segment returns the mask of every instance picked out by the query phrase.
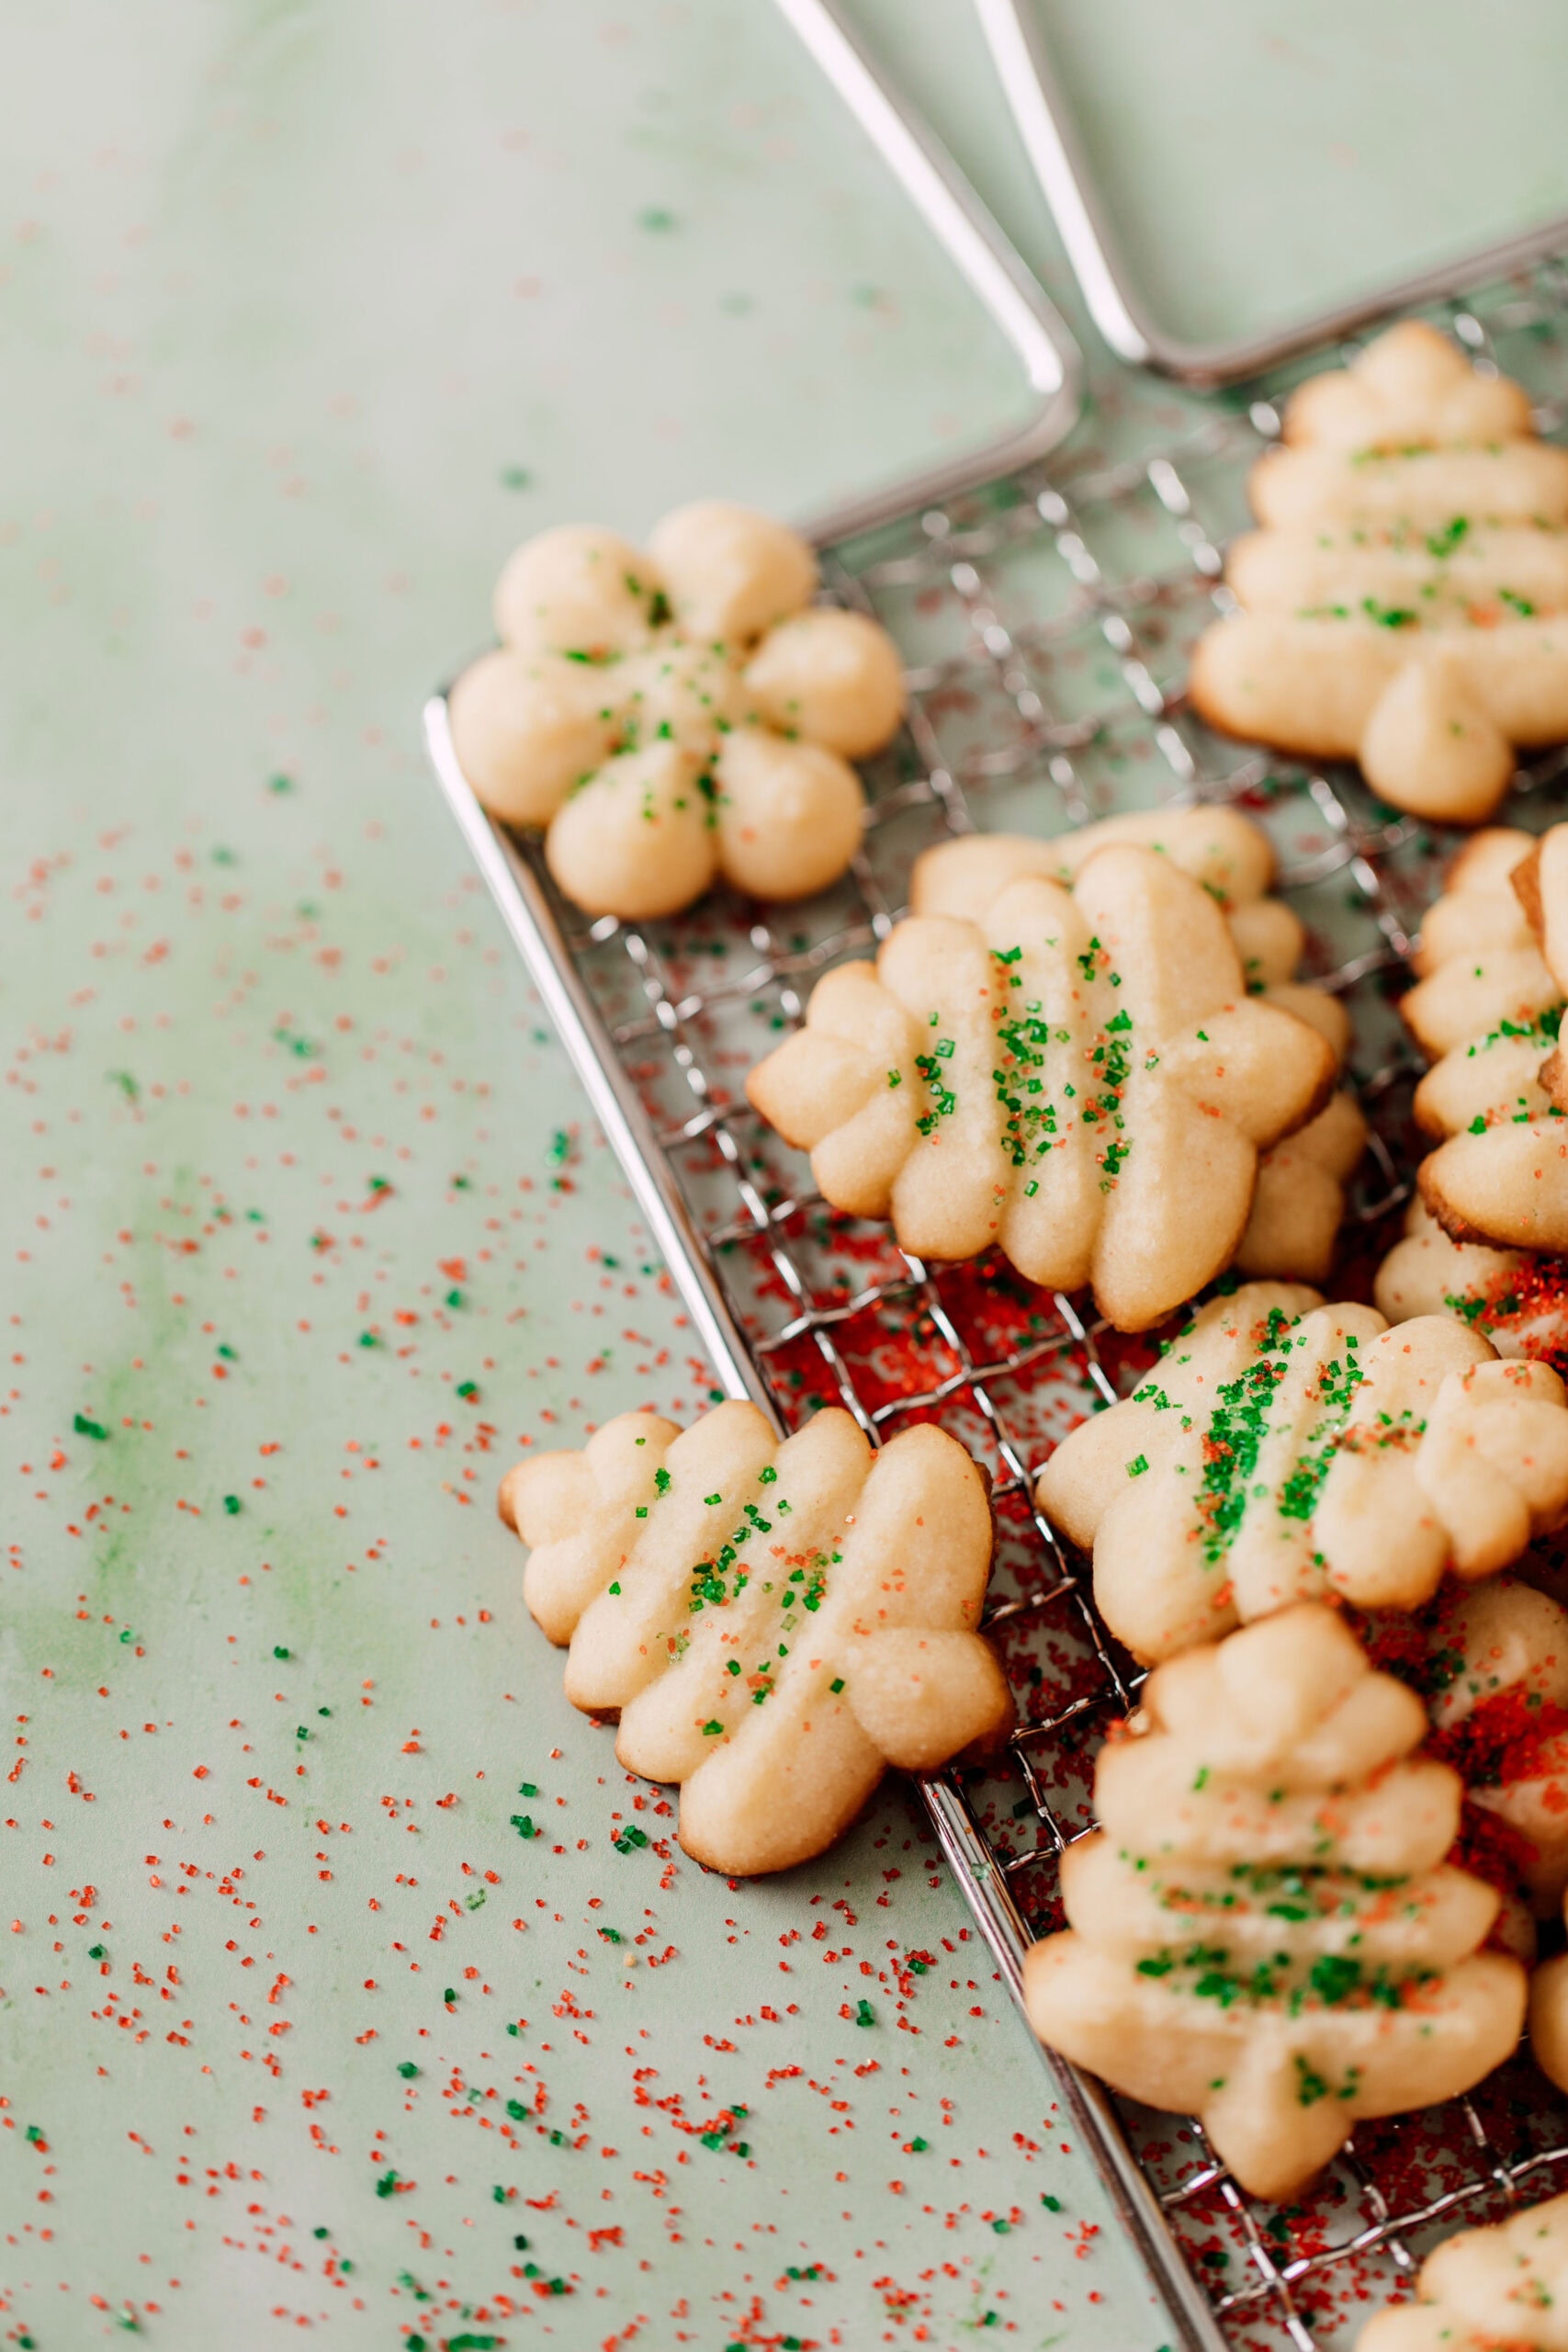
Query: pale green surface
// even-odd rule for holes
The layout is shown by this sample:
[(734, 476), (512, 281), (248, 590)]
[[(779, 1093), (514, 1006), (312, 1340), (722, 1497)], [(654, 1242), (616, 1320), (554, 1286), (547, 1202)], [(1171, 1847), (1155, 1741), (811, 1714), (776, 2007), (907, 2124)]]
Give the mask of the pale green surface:
[(1134, 283), (1158, 325), (1185, 340), (1231, 339), (1318, 311), (1568, 212), (1568, 145), (1562, 128), (1568, 77), (1568, 15), (1557, 0), (1509, 0), (1502, 10), (1455, 0), (1314, 0), (1306, 6), (1247, 0), (1032, 0)]
[[(495, 1477), (525, 1431), (561, 1442), (633, 1402), (691, 1411), (707, 1383), (630, 1222), (626, 1195), (423, 774), (416, 715), (425, 687), (483, 638), (491, 577), (522, 532), (582, 512), (635, 530), (678, 496), (713, 488), (798, 510), (1016, 413), (1016, 388), (964, 301), (763, 1), (502, 7), (60, 7), (1, 24), (0, 558), (8, 906), (6, 1201), (14, 1231), (1, 1676), (20, 1772), (2, 1792), (0, 2041), (0, 2316), (47, 2352), (110, 2336), (128, 2301), (153, 2344), (281, 2346), (304, 2316), (355, 2346), (450, 2335), (460, 2306), (513, 2290), (512, 2232), (581, 2288), (491, 2327), (506, 2342), (724, 2346), (741, 2332), (834, 2342), (978, 2340), (1153, 2351), (1164, 2334), (1089, 2170), (1047, 2112), (1047, 2077), (972, 1942), (920, 1981), (908, 2040), (866, 1960), (959, 1937), (966, 1916), (895, 1792), (821, 1870), (745, 1890), (608, 1845), (632, 1798), (604, 1738), (574, 1717), (519, 1601), (516, 1549), (489, 1511)], [(919, 85), (1036, 260), (1047, 239), (961, 0), (882, 6)], [(550, 2124), (592, 2143), (559, 2152), (525, 2125), (520, 2158), (443, 2109), (445, 2082), (531, 2095), (547, 2078)], [(702, 2149), (634, 2092), (746, 2104), (751, 2165)], [(594, 1930), (607, 1921), (679, 1956), (627, 1972)], [(558, 1857), (507, 1826), (526, 1777)], [(145, 2043), (101, 2018), (107, 1993), (142, 2009)], [(562, 2201), (542, 2215), (492, 2202), (497, 2184)], [(870, 1984), (880, 2025), (863, 2034), (839, 2016)], [(830, 1940), (782, 1952), (779, 1937), (820, 1917)], [(547, 1147), (557, 1128), (573, 1136), (562, 1190)], [(737, 2026), (792, 1999), (798, 2019)]]

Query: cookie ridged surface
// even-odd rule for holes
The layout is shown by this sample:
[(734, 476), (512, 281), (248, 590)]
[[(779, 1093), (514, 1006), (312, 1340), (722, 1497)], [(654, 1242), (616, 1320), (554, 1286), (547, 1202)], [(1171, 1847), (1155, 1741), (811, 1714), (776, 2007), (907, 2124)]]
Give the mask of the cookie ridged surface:
[(1523, 2210), (1493, 2225), (1461, 2231), (1445, 2240), (1426, 2258), (1416, 2278), (1416, 2302), (1380, 2312), (1370, 2321), (1358, 2338), (1357, 2352), (1568, 2352), (1568, 2199), (1567, 2194)]
[(525, 1459), (502, 1483), (501, 1510), (532, 1551), (523, 1580), (525, 1603), (552, 1642), (568, 1646), (565, 1691), (586, 1713), (620, 1718), (616, 1755), (629, 1770), (681, 1785), (680, 1841), (700, 1861), (736, 1876), (782, 1869), (818, 1853), (851, 1822), (890, 1764), (924, 1771), (1004, 1736), (1013, 1714), (998, 1660), (978, 1632), (994, 1539), (987, 1484), (963, 1446), (931, 1425), (909, 1429), (876, 1454), (847, 1412), (826, 1409), (782, 1443), (755, 1407), (729, 1402), (686, 1429), (648, 1414), (624, 1414), (597, 1432), (583, 1451)]
[(818, 567), (810, 547), (787, 526), (740, 507), (708, 500), (667, 514), (643, 550), (601, 528), (562, 526), (524, 544), (505, 567), (495, 598), (499, 647), (466, 670), (449, 698), (454, 745), (464, 774), (486, 808), (510, 825), (545, 828), (547, 861), (560, 889), (586, 912), (640, 921), (689, 906), (719, 876), (764, 899), (806, 897), (841, 876), (860, 844), (864, 797), (851, 762), (881, 748), (894, 733), (905, 707), (901, 665), (891, 639), (865, 615), (812, 606)]
[(1095, 1599), (1111, 1629), (1142, 1658), (1160, 1658), (1300, 1600), (1337, 1597), (1365, 1609), (1414, 1609), (1431, 1597), (1447, 1570), (1472, 1578), (1502, 1569), (1568, 1512), (1568, 1391), (1547, 1365), (1499, 1360), (1485, 1340), (1452, 1317), (1431, 1317), (1390, 1329), (1373, 1308), (1353, 1304), (1327, 1306), (1302, 1287), (1256, 1283), (1207, 1304), (1174, 1341), (1134, 1396), (1081, 1425), (1050, 1456), (1036, 1483), (1039, 1504), (1093, 1558)]
[(1401, 1012), (1431, 1066), (1416, 1092), (1417, 1125), (1442, 1142), (1421, 1165), (1418, 1181), (1425, 1205), (1455, 1240), (1542, 1251), (1568, 1251), (1568, 1076), (1558, 1045), (1568, 982), (1568, 825), (1558, 825), (1539, 839), (1501, 828), (1481, 834), (1460, 857), (1424, 923), (1416, 984), (1402, 1001)]
[(1472, 2086), (1517, 2045), (1525, 2005), (1525, 1973), (1515, 1960), (1480, 1949), (1499, 1908), (1493, 1890), (1445, 1862), (1459, 1823), (1461, 1784), (1450, 1768), (1418, 1755), (1426, 1717), (1415, 1693), (1371, 1667), (1343, 1622), (1322, 1606), (1303, 1604), (1160, 1666), (1148, 1679), (1131, 1733), (1102, 1749), (1094, 1783), (1100, 1831), (1069, 1846), (1061, 1869), (1068, 1930), (1034, 1945), (1026, 1964), (1026, 2004), (1040, 2038), (1130, 2096), (1164, 2110), (1198, 2113), (1216, 2153), (1248, 2192), (1280, 2199), (1295, 2194), (1338, 2152), (1359, 2119), (1415, 2109)]
[[(938, 868), (941, 884), (976, 914), (919, 913), (895, 927), (874, 963), (840, 966), (816, 985), (804, 1028), (751, 1072), (749, 1099), (788, 1142), (810, 1151), (816, 1182), (831, 1205), (854, 1216), (891, 1218), (901, 1247), (925, 1257), (964, 1260), (997, 1243), (1027, 1279), (1065, 1291), (1092, 1283), (1100, 1310), (1123, 1330), (1151, 1327), (1235, 1259), (1251, 1216), (1261, 1152), (1303, 1127), (1323, 1109), (1337, 1071), (1337, 1044), (1296, 1010), (1249, 994), (1234, 924), (1214, 895), (1163, 849), (1113, 834), (1093, 842), (1066, 880), (1041, 871), (997, 888), (998, 850), (987, 843), (987, 876)], [(1266, 900), (1257, 933), (1283, 935)], [(924, 903), (941, 894), (926, 868)]]
[(1255, 467), (1248, 489), (1259, 529), (1233, 548), (1225, 575), (1241, 610), (1206, 631), (1193, 656), (1191, 698), (1211, 725), (1310, 759), (1358, 759), (1373, 787), (1393, 805), (1437, 820), (1477, 825), (1491, 816), (1509, 784), (1517, 748), (1546, 745), (1568, 736), (1568, 453), (1538, 440), (1522, 388), (1483, 374), (1436, 329), (1408, 321), (1375, 339), (1349, 368), (1308, 380), (1287, 403), (1283, 446)]

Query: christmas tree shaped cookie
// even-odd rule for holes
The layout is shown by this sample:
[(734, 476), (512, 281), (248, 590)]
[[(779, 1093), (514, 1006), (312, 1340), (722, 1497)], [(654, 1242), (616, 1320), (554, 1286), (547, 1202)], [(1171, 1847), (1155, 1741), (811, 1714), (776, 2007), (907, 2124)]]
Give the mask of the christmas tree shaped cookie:
[(1307, 1124), (1324, 1105), (1336, 1079), (1336, 1051), (1315, 1026), (1248, 993), (1234, 935), (1215, 898), (1160, 850), (1111, 840), (1087, 858), (1069, 885), (1042, 876), (1010, 883), (976, 922), (952, 915), (914, 916), (895, 927), (874, 963), (837, 967), (813, 989), (805, 1027), (753, 1070), (747, 1090), (753, 1105), (792, 1145), (810, 1150), (816, 1182), (831, 1205), (859, 1216), (891, 1217), (900, 1246), (919, 1257), (964, 1260), (997, 1243), (1028, 1280), (1069, 1292), (1091, 1283), (1099, 1307), (1120, 1329), (1147, 1329), (1229, 1264), (1241, 1243), (1254, 1203), (1259, 1153)]
[(1110, 1628), (1140, 1657), (1162, 1657), (1298, 1600), (1336, 1595), (1365, 1610), (1414, 1609), (1431, 1597), (1447, 1569), (1471, 1578), (1496, 1572), (1568, 1513), (1568, 1391), (1547, 1365), (1500, 1360), (1481, 1335), (1451, 1317), (1426, 1317), (1390, 1329), (1374, 1309), (1352, 1304), (1326, 1306), (1308, 1289), (1251, 1283), (1202, 1307), (1130, 1398), (1079, 1426), (1053, 1453), (1036, 1481), (1040, 1507), (1093, 1558), (1095, 1599)]
[(1312, 760), (1357, 759), (1374, 789), (1393, 805), (1435, 820), (1477, 825), (1493, 812), (1509, 784), (1517, 748), (1547, 745), (1568, 736), (1568, 453), (1536, 438), (1528, 397), (1517, 383), (1482, 374), (1435, 329), (1408, 321), (1376, 339), (1349, 368), (1309, 379), (1286, 405), (1283, 447), (1255, 466), (1248, 492), (1260, 528), (1232, 548), (1225, 577), (1240, 610), (1209, 628), (1194, 652), (1190, 696), (1211, 725)]
[(1420, 1166), (1421, 1198), (1454, 1239), (1543, 1251), (1568, 1251), (1568, 1065), (1557, 1039), (1568, 985), (1568, 825), (1557, 825), (1540, 839), (1499, 828), (1478, 836), (1455, 863), (1443, 893), (1426, 917), (1416, 967), (1421, 978), (1401, 1001), (1404, 1019), (1432, 1066), (1416, 1090), (1416, 1122), (1430, 1135), (1445, 1138)]
[(865, 807), (851, 761), (880, 749), (897, 729), (904, 702), (901, 665), (888, 635), (864, 615), (813, 606), (818, 565), (809, 545), (784, 526), (743, 508), (710, 500), (667, 514), (642, 550), (602, 528), (563, 526), (526, 542), (511, 559), (495, 593), (499, 648), (469, 666), (452, 690), (449, 717), (459, 766), (483, 805), (509, 825), (545, 828), (547, 862), (562, 891), (587, 912), (641, 921), (691, 905), (719, 876), (759, 898), (785, 900), (810, 894), (842, 875), (860, 843)]
[(987, 1483), (963, 1446), (931, 1425), (914, 1426), (875, 1454), (848, 1412), (826, 1409), (782, 1443), (754, 1406), (728, 1402), (685, 1430), (647, 1413), (624, 1414), (596, 1432), (583, 1451), (525, 1458), (502, 1482), (501, 1512), (531, 1550), (523, 1585), (527, 1606), (552, 1642), (567, 1645), (566, 1695), (591, 1714), (618, 1717), (617, 1757), (630, 1771), (681, 1785), (680, 1841), (699, 1861), (735, 1876), (783, 1869), (819, 1852), (847, 1826), (891, 1764), (923, 1772), (1004, 1737), (1013, 1720), (1010, 1698), (994, 1654), (977, 1632), (994, 1541)]
[(1568, 2194), (1510, 2214), (1492, 2225), (1460, 2231), (1441, 2243), (1423, 2262), (1416, 2284), (1416, 2301), (1379, 2313), (1363, 2328), (1356, 2352), (1568, 2352)]
[(1395, 1679), (1374, 1672), (1337, 1615), (1304, 1603), (1162, 1665), (1147, 1679), (1138, 1717), (1100, 1752), (1094, 1788), (1100, 1831), (1068, 1847), (1061, 1870), (1068, 1930), (1034, 1945), (1025, 1965), (1026, 2005), (1040, 2039), (1124, 2093), (1159, 2109), (1199, 2115), (1215, 2152), (1247, 2191), (1276, 2199), (1294, 2196), (1343, 2146), (1359, 2119), (1415, 2109), (1472, 2087), (1516, 2047), (1525, 2007), (1525, 1972), (1515, 1960), (1481, 1948), (1499, 1907), (1495, 1892), (1444, 1861), (1458, 1828), (1461, 1786), (1452, 1770), (1416, 1753), (1426, 1726), (1420, 1701)]

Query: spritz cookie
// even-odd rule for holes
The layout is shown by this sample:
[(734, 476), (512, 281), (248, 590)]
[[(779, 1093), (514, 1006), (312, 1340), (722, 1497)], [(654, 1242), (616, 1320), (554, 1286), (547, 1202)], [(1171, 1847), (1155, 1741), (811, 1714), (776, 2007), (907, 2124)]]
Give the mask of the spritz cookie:
[(639, 920), (671, 914), (693, 903), (718, 876), (763, 899), (792, 900), (824, 888), (844, 872), (862, 840), (864, 796), (851, 762), (880, 749), (896, 731), (905, 705), (901, 664), (890, 637), (865, 615), (815, 606), (816, 556), (797, 533), (746, 508), (710, 500), (674, 511), (655, 527), (646, 551), (596, 526), (559, 526), (524, 543), (502, 571), (493, 607), (501, 648), (481, 657), (457, 681), (449, 703), (454, 745), (464, 774), (486, 808), (511, 826), (545, 828), (547, 863), (563, 892), (588, 913)]
[[(960, 837), (924, 853), (913, 868), (909, 903), (915, 914), (946, 914), (982, 923), (991, 905), (1012, 882), (1033, 876), (1069, 885), (1092, 854), (1114, 842), (1157, 850), (1201, 885), (1224, 911), (1249, 995), (1305, 1020), (1326, 1038), (1341, 1064), (1349, 1049), (1351, 1023), (1341, 1000), (1297, 978), (1304, 945), (1304, 929), (1292, 909), (1271, 894), (1275, 865), (1272, 846), (1262, 829), (1235, 809), (1202, 806), (1127, 813), (1051, 837), (976, 834)], [(1234, 1261), (1245, 1274), (1322, 1282), (1329, 1273), (1346, 1207), (1346, 1184), (1363, 1154), (1368, 1132), (1353, 1095), (1340, 1091), (1308, 1125), (1260, 1157), (1251, 1212)]]
[(805, 1025), (750, 1073), (749, 1099), (790, 1144), (809, 1151), (816, 1182), (831, 1205), (853, 1216), (891, 1218), (900, 1246), (918, 1256), (961, 1261), (997, 1243), (1026, 1279), (1068, 1292), (1091, 1283), (1099, 1309), (1122, 1330), (1151, 1327), (1231, 1263), (1248, 1227), (1262, 1153), (1322, 1111), (1337, 1076), (1337, 1051), (1319, 1026), (1249, 991), (1232, 925), (1217, 899), (1163, 851), (1113, 837), (1099, 844), (1066, 882), (1043, 874), (1009, 883), (978, 917), (918, 913), (895, 927), (874, 964), (852, 963), (830, 970), (813, 989)]
[(1568, 980), (1568, 825), (1557, 825), (1540, 838), (1499, 828), (1479, 834), (1453, 864), (1445, 890), (1426, 915), (1416, 967), (1420, 978), (1401, 1001), (1401, 1012), (1431, 1067), (1416, 1090), (1414, 1112), (1423, 1131), (1442, 1140), (1417, 1171), (1422, 1198), (1452, 1238), (1551, 1252), (1568, 1251), (1568, 1069), (1558, 1042)]
[(1035, 1482), (1040, 1507), (1078, 1546), (1092, 1551), (1095, 1599), (1110, 1628), (1141, 1658), (1161, 1658), (1300, 1600), (1336, 1597), (1366, 1610), (1412, 1610), (1431, 1597), (1447, 1571), (1470, 1579), (1497, 1572), (1568, 1514), (1568, 1391), (1543, 1363), (1501, 1361), (1479, 1333), (1449, 1316), (1424, 1317), (1390, 1329), (1372, 1307), (1324, 1304), (1306, 1288), (1256, 1283), (1207, 1303), (1174, 1340), (1134, 1396), (1083, 1423), (1054, 1451)]
[(1384, 1256), (1374, 1281), (1374, 1304), (1391, 1324), (1422, 1315), (1449, 1312), (1470, 1323), (1502, 1356), (1537, 1358), (1568, 1373), (1568, 1266), (1562, 1259), (1481, 1243), (1453, 1241), (1418, 1196), (1406, 1210), (1404, 1237)]
[(1416, 2273), (1415, 2302), (1393, 2307), (1375, 2315), (1360, 2332), (1356, 2352), (1568, 2352), (1568, 2194), (1520, 2210), (1487, 2226), (1461, 2230), (1436, 2247)]
[(1358, 759), (1372, 788), (1394, 806), (1438, 821), (1478, 825), (1493, 813), (1510, 782), (1517, 752), (1568, 737), (1568, 453), (1537, 438), (1524, 390), (1504, 378), (1483, 375), (1436, 329), (1409, 321), (1376, 338), (1348, 368), (1309, 379), (1286, 404), (1283, 446), (1254, 467), (1248, 492), (1259, 528), (1231, 549), (1225, 579), (1241, 609), (1207, 630), (1193, 653), (1191, 701), (1210, 725), (1309, 760)]
[(783, 1442), (754, 1406), (731, 1401), (684, 1430), (650, 1413), (626, 1413), (599, 1430), (583, 1451), (525, 1457), (501, 1488), (501, 1513), (530, 1548), (524, 1600), (550, 1640), (568, 1647), (564, 1688), (572, 1703), (599, 1717), (618, 1717), (617, 1758), (633, 1773), (681, 1785), (680, 1843), (698, 1860), (733, 1876), (781, 1870), (819, 1853), (849, 1826), (890, 1764), (922, 1772), (1002, 1740), (1012, 1724), (1011, 1698), (993, 1652), (978, 1632), (994, 1535), (987, 1483), (964, 1447), (932, 1425), (912, 1427), (875, 1454), (848, 1412), (824, 1409)]
[(1445, 1861), (1460, 1823), (1459, 1776), (1418, 1753), (1427, 1724), (1420, 1701), (1397, 1679), (1373, 1671), (1353, 1636), (1332, 1611), (1307, 1602), (1160, 1665), (1145, 1682), (1138, 1715), (1099, 1756), (1093, 1797), (1100, 1830), (1068, 1846), (1060, 1871), (1068, 1929), (1033, 1945), (1025, 1963), (1025, 2002), (1040, 2039), (1124, 2093), (1163, 2111), (1198, 2114), (1214, 2151), (1246, 2191), (1276, 2200), (1293, 2197), (1339, 2151), (1359, 2120), (1412, 2110), (1471, 2088), (1516, 2048), (1525, 2009), (1526, 1974), (1517, 1960), (1481, 1948), (1499, 1910), (1495, 1892)]
[(1544, 1573), (1543, 1565), (1528, 1555), (1516, 1572), (1444, 1598), (1427, 1631), (1430, 1666), (1427, 1692), (1436, 1752), (1461, 1772), (1469, 1804), (1484, 1818), (1497, 1862), (1538, 1918), (1557, 1912), (1568, 1885), (1568, 1610), (1529, 1577)]

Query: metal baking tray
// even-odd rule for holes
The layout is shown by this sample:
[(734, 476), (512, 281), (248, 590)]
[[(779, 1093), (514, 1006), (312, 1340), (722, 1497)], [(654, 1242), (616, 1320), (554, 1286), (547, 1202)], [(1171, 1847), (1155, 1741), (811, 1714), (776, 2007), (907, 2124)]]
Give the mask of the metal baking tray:
[(1050, 53), (1037, 0), (975, 0), (976, 9), (1024, 148), (1052, 211), (1091, 316), (1112, 352), (1129, 364), (1152, 367), (1188, 383), (1208, 387), (1254, 375), (1306, 346), (1323, 344), (1387, 312), (1398, 311), (1501, 277), (1568, 246), (1568, 215), (1559, 215), (1516, 235), (1464, 250), (1435, 266), (1401, 276), (1346, 300), (1261, 333), (1202, 344), (1187, 341), (1163, 329), (1133, 284)]
[[(922, 1780), (919, 1792), (960, 1891), (1015, 2001), (1029, 1941), (1059, 1921), (1055, 1863), (1089, 1827), (1093, 1754), (1107, 1723), (1133, 1705), (1138, 1675), (1097, 1620), (1086, 1566), (1032, 1504), (1031, 1471), (1074, 1419), (1134, 1384), (1148, 1353), (1092, 1321), (1080, 1300), (1033, 1292), (997, 1261), (929, 1265), (820, 1203), (806, 1164), (762, 1127), (743, 1100), (743, 1073), (800, 1018), (811, 983), (835, 961), (873, 952), (898, 916), (916, 854), (976, 827), (1050, 832), (1127, 808), (1212, 800), (1246, 808), (1275, 839), (1282, 889), (1307, 923), (1314, 974), (1351, 1001), (1359, 1043), (1352, 1075), (1379, 1130), (1350, 1228), (1371, 1246), (1409, 1185), (1411, 1060), (1390, 1001), (1452, 841), (1379, 806), (1354, 770), (1310, 770), (1210, 735), (1182, 701), (1188, 646), (1223, 603), (1222, 549), (1245, 517), (1245, 472), (1276, 430), (1284, 382), (1268, 378), (1180, 433), (1104, 456), (1089, 424), (1063, 444), (1076, 402), (1077, 356), (971, 190), (849, 38), (828, 0), (780, 0), (991, 313), (1012, 327), (1041, 405), (1028, 434), (814, 520), (827, 595), (881, 618), (905, 653), (910, 709), (901, 740), (866, 770), (871, 817), (864, 849), (841, 886), (804, 905), (765, 910), (721, 891), (672, 923), (586, 922), (555, 893), (536, 842), (513, 838), (484, 813), (457, 765), (443, 693), (425, 707), (425, 739), (438, 782), (578, 1072), (726, 1395), (752, 1399), (784, 1430), (823, 1401), (845, 1406), (877, 1443), (914, 1419), (939, 1419), (989, 1469), (1001, 1537), (989, 1624), (1013, 1682), (1021, 1721), (1003, 1766)], [(1283, 2212), (1247, 2198), (1212, 2157), (1197, 2124), (1147, 2114), (1042, 2052), (1168, 2314), (1168, 2339), (1187, 2352), (1347, 2352), (1368, 2308), (1408, 2278), (1441, 2222), (1489, 2219), (1522, 2188), (1536, 2194), (1568, 2181), (1568, 2114), (1524, 2057), (1466, 2102), (1362, 2132), (1319, 2190)], [(1561, 433), (1568, 397), (1568, 270), (1553, 259), (1437, 312), (1472, 354), (1529, 383), (1544, 430)], [(1551, 754), (1520, 776), (1519, 822), (1546, 822), (1562, 803), (1562, 755)]]

